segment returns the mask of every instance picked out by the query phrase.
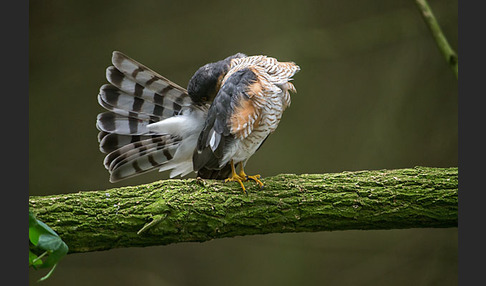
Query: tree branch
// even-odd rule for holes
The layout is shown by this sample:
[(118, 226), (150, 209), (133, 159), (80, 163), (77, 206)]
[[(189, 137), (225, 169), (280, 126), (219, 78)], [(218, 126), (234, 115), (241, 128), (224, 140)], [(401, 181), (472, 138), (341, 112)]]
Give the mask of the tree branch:
[(452, 49), (442, 31), (435, 17), (426, 0), (415, 0), (418, 7), (436, 42), (445, 59), (450, 67), (453, 71), (457, 80), (458, 76), (458, 57), (454, 50)]
[(201, 242), (218, 238), (257, 234), (292, 232), (308, 232), (359, 229), (386, 229), (444, 227), (457, 227), (458, 193), (458, 168), (436, 168), (416, 167), (406, 169), (346, 172), (327, 174), (305, 174), (301, 175), (285, 174), (264, 179), (265, 187), (262, 191), (252, 182), (245, 183), (250, 195), (244, 195), (237, 183), (224, 183), (220, 181), (191, 179), (158, 181), (150, 184), (97, 191), (92, 191), (46, 196), (30, 196), (29, 208), (38, 218), (56, 231), (69, 247), (70, 253), (95, 251), (121, 247), (147, 246), (196, 241)]

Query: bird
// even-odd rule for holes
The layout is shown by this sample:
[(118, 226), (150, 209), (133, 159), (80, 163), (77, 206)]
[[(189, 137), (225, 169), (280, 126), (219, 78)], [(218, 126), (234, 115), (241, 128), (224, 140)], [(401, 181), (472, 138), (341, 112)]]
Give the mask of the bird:
[(301, 68), (293, 62), (280, 62), (275, 58), (263, 55), (249, 56), (243, 53), (237, 53), (218, 61), (206, 64), (198, 69), (190, 79), (186, 89), (171, 81), (119, 51), (113, 51), (111, 60), (112, 64), (105, 70), (108, 83), (101, 85), (97, 98), (98, 102), (106, 111), (97, 115), (96, 124), (100, 151), (106, 154), (103, 163), (110, 175), (109, 182), (116, 182), (154, 170), (170, 171), (170, 178), (196, 173), (198, 178), (223, 180), (227, 182), (237, 182), (246, 194), (245, 182), (251, 180), (263, 188), (263, 183), (260, 175), (247, 175), (244, 168), (249, 159), (276, 129), (286, 108), (291, 104), (290, 93), (295, 93), (296, 89), (292, 83), (293, 77)]

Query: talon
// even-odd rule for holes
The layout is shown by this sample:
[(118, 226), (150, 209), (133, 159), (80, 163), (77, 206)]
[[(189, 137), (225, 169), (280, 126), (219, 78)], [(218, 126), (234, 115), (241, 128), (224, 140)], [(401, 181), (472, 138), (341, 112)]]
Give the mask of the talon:
[(247, 175), (244, 171), (244, 169), (242, 163), (240, 163), (240, 170), (239, 177), (245, 179), (244, 181), (252, 180), (256, 182), (260, 187), (260, 189), (263, 189), (264, 184), (259, 180), (261, 177), (259, 174), (255, 175)]
[(231, 161), (231, 171), (232, 169), (231, 175), (229, 178), (225, 179), (225, 182), (238, 182), (245, 193), (246, 194), (248, 194), (243, 184), (243, 181), (246, 181), (245, 177), (239, 176), (241, 175), (236, 174), (234, 166), (233, 161)]
[(262, 182), (258, 179), (262, 176), (258, 175), (255, 175), (251, 176), (247, 176), (247, 178), (252, 180), (256, 182), (259, 185), (262, 190), (264, 186), (263, 182)]
[(241, 178), (237, 175), (235, 176), (230, 177), (226, 179), (225, 178), (225, 182), (238, 182), (245, 193), (246, 193), (246, 190), (243, 184), (243, 182), (242, 178)]
[(245, 193), (245, 194), (249, 195), (245, 188), (243, 182), (250, 181), (248, 180), (252, 180), (255, 182), (260, 186), (260, 190), (262, 190), (264, 186), (263, 182), (260, 180), (261, 176), (259, 174), (255, 175), (247, 175), (244, 171), (243, 165), (242, 162), (238, 163), (240, 166), (240, 170), (239, 174), (236, 173), (234, 163), (231, 159), (230, 163), (231, 169), (231, 175), (226, 180), (225, 178), (225, 182), (238, 182)]

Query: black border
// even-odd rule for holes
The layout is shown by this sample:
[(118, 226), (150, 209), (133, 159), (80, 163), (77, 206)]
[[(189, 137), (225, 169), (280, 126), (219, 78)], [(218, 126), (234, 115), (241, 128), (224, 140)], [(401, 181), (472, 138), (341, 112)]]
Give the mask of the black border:
[(482, 10), (466, 6), (464, 1), (459, 4), (459, 46), (458, 50), (459, 70), (459, 170), (459, 253), (458, 261), (459, 269), (459, 285), (474, 285), (479, 281), (483, 281), (485, 249), (486, 236), (484, 232), (485, 205), (486, 189), (484, 182), (479, 182), (484, 178), (486, 170), (484, 166), (486, 164), (484, 130), (485, 132), (485, 107), (483, 101), (486, 94), (483, 85), (485, 81), (485, 59), (483, 54), (486, 49), (483, 38), (484, 30), (477, 20), (481, 18)]
[(28, 253), (26, 249), (28, 241), (28, 165), (28, 130), (28, 108), (29, 104), (28, 95), (28, 72), (29, 58), (28, 47), (29, 1), (14, 1), (4, 7), (1, 19), (2, 33), (2, 105), (2, 119), (6, 128), (2, 130), (2, 141), (4, 169), (8, 172), (3, 172), (8, 184), (2, 189), (3, 203), (1, 209), (2, 225), (2, 250), (8, 252), (2, 256), (5, 261), (2, 273), (2, 281), (13, 281), (17, 285), (28, 285)]

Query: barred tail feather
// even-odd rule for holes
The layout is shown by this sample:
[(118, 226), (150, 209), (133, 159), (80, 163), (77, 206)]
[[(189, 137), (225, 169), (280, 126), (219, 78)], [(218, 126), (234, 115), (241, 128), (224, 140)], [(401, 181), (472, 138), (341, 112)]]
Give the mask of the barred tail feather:
[(142, 86), (154, 92), (162, 95), (166, 91), (174, 89), (178, 91), (179, 93), (187, 95), (187, 91), (183, 88), (157, 73), (144, 65), (140, 63), (120, 52), (114, 51), (112, 55), (112, 62), (115, 67), (120, 71), (128, 78)]
[[(146, 149), (142, 148), (138, 150), (132, 150), (133, 152), (126, 153), (112, 161), (108, 167), (109, 172), (112, 173), (122, 166), (130, 163), (137, 160), (148, 156), (148, 160), (151, 164), (150, 165), (150, 169), (157, 168), (163, 164), (167, 163), (169, 161), (173, 158), (173, 154), (177, 148), (177, 145), (163, 146), (150, 146)], [(161, 155), (164, 155), (161, 160), (156, 160), (150, 157), (160, 152), (158, 151), (162, 151)]]
[(107, 68), (106, 75), (108, 80), (114, 88), (118, 90), (119, 92), (132, 97), (158, 105), (160, 109), (160, 113), (165, 119), (178, 113), (183, 107), (187, 107), (191, 105), (191, 99), (186, 93), (182, 93), (179, 91), (174, 91), (168, 90), (161, 94), (156, 93), (133, 81), (127, 77), (121, 72), (114, 67), (112, 66)]
[[(192, 136), (185, 139), (179, 140), (168, 135), (165, 141), (163, 140), (157, 143), (152, 143), (143, 145), (139, 142), (125, 146), (123, 150), (113, 152), (108, 155), (105, 164), (110, 173), (110, 181), (114, 182), (157, 169), (161, 172), (167, 170), (171, 170), (170, 177), (172, 178), (179, 175), (184, 176), (193, 171), (191, 154), (196, 142)], [(134, 150), (129, 148), (134, 146)]]
[(152, 122), (140, 120), (136, 118), (132, 117), (128, 117), (109, 112), (104, 113), (98, 114), (97, 119), (96, 126), (98, 130), (108, 133), (113, 133), (123, 135), (144, 135), (151, 134), (150, 130), (146, 127)]
[[(181, 139), (173, 137), (170, 135), (166, 135), (164, 136), (160, 136), (128, 144), (108, 154), (105, 158), (104, 162), (104, 166), (110, 171), (114, 170), (114, 166), (123, 160), (130, 160), (130, 157), (135, 155), (138, 156), (143, 155), (150, 151), (160, 150), (165, 148), (174, 147), (172, 146), (178, 147)], [(167, 156), (169, 160), (172, 159), (173, 155), (168, 153)]]
[(118, 52), (114, 52), (112, 60), (114, 66), (107, 67), (106, 74), (106, 78), (110, 83), (126, 93), (158, 104), (167, 107), (176, 104), (180, 106), (192, 106), (192, 101), (188, 94), (186, 89), (183, 88), (163, 77), (141, 64)]
[(172, 170), (170, 176), (180, 175), (184, 176), (192, 171), (192, 153), (205, 116), (205, 111), (194, 105), (186, 90), (125, 55), (115, 51), (112, 57), (113, 66), (106, 68), (106, 77), (109, 83), (101, 86), (98, 95), (98, 103), (109, 112), (98, 114), (96, 126), (99, 131), (98, 138), (100, 150), (106, 154), (103, 164), (110, 174), (110, 181), (115, 182), (156, 169), (163, 170)]
[(114, 86), (109, 84), (105, 84), (100, 89), (98, 96), (98, 102), (104, 108), (122, 116), (133, 117), (143, 120), (150, 120), (155, 122), (178, 113), (180, 110), (180, 106), (172, 106), (169, 108), (165, 108), (162, 106), (154, 103), (125, 93)]
[(165, 154), (166, 149), (148, 153), (141, 156), (138, 156), (132, 160), (127, 161), (120, 164), (110, 172), (110, 182), (116, 182), (125, 179), (148, 172), (156, 169), (168, 161), (168, 159)]
[(126, 145), (110, 153), (105, 157), (104, 164), (110, 173), (110, 181), (115, 182), (124, 179), (156, 169), (170, 161), (173, 157), (180, 143), (180, 139), (173, 137), (169, 135), (165, 135), (140, 141)]
[(133, 143), (144, 140), (156, 137), (160, 135), (121, 135), (113, 133), (108, 133), (101, 131), (99, 134), (99, 139), (100, 151), (104, 153), (109, 153), (118, 149), (128, 144)]

